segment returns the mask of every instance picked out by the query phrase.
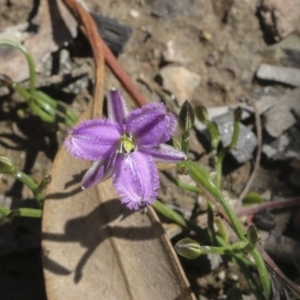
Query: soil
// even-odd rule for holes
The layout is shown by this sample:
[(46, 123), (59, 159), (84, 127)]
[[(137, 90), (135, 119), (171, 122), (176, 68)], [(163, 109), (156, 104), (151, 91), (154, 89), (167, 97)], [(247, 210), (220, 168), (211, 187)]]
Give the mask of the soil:
[[(85, 2), (92, 11), (113, 18), (132, 29), (132, 34), (123, 52), (117, 58), (149, 102), (156, 102), (162, 100), (158, 94), (152, 91), (139, 79), (141, 75), (150, 82), (158, 86), (171, 110), (178, 112), (179, 106), (161, 85), (160, 71), (163, 67), (171, 64), (162, 58), (168, 42), (172, 41), (179, 58), (173, 64), (182, 66), (188, 70), (201, 76), (201, 82), (194, 90), (189, 100), (194, 105), (200, 104), (209, 107), (238, 104), (244, 97), (245, 93), (254, 94), (263, 93), (265, 85), (254, 80), (256, 71), (260, 63), (266, 60), (267, 45), (256, 13), (258, 1), (178, 0), (149, 0), (105, 1), (89, 0)], [(32, 114), (22, 99), (18, 95), (12, 93), (0, 96), (0, 152), (10, 158), (16, 166), (39, 182), (44, 175), (51, 170), (52, 161), (65, 136), (66, 127), (46, 124)], [(41, 300), (46, 298), (43, 286), (39, 239), (39, 220), (27, 223), (17, 220), (0, 228), (0, 266), (0, 299), (5, 300)], [(220, 279), (220, 272), (239, 274), (231, 265), (225, 262), (212, 272), (207, 261), (192, 266), (184, 260), (183, 264), (196, 295), (201, 295), (211, 299), (222, 299), (234, 279)], [(290, 170), (286, 164), (269, 163), (264, 158), (251, 189), (260, 193), (270, 192), (274, 196), (288, 197), (296, 195), (297, 191), (287, 184), (286, 175)], [(161, 173), (162, 188), (159, 196), (164, 202), (179, 211), (187, 218), (193, 218), (200, 213), (198, 198), (194, 194), (184, 192), (173, 184), (164, 173)], [(0, 11), (0, 31), (13, 25), (25, 22), (34, 16), (35, 12), (32, 2), (24, 0), (2, 0)], [(251, 171), (252, 161), (239, 165), (229, 159), (226, 164), (223, 188), (227, 190), (230, 198), (236, 198), (249, 178)], [(19, 204), (32, 206), (31, 192), (25, 187), (10, 176), (2, 175), (0, 179), (0, 193), (5, 201), (15, 207)], [(71, 105), (77, 113), (83, 112), (91, 95), (91, 84), (77, 93), (62, 92), (60, 100)], [(191, 136), (191, 146), (190, 157), (209, 167), (206, 149), (200, 142), (197, 135), (194, 131)], [(110, 70), (106, 69), (105, 88), (106, 93), (112, 85), (122, 90), (125, 98), (130, 99)], [(57, 90), (47, 87), (47, 91), (53, 95), (57, 95)], [(90, 58), (83, 54), (81, 59), (90, 63)], [(243, 286), (244, 277), (240, 276), (239, 284)], [(201, 275), (194, 267), (202, 268)], [(175, 172), (171, 171), (171, 176), (177, 176)], [(81, 40), (81, 45), (87, 41)]]

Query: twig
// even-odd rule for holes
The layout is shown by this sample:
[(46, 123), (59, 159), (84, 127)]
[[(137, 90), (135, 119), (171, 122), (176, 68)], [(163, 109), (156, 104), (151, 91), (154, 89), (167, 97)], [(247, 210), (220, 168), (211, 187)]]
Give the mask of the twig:
[(269, 270), (269, 271), (274, 273), (279, 277), (281, 281), (287, 285), (299, 298), (300, 296), (300, 286), (299, 286), (293, 282), (283, 274), (279, 267), (276, 264), (263, 248), (262, 246), (257, 245), (258, 248)]
[(249, 99), (254, 110), (257, 139), (257, 151), (253, 169), (252, 173), (248, 181), (242, 191), (238, 199), (240, 201), (245, 197), (249, 190), (256, 176), (257, 172), (259, 168), (261, 156), (262, 148), (262, 126), (260, 117), (258, 109), (255, 101), (252, 97), (248, 95), (247, 99)]
[(103, 38), (99, 38), (102, 40), (104, 52), (105, 59), (107, 64), (112, 71), (119, 80), (125, 89), (128, 93), (139, 106), (143, 106), (143, 105), (147, 104), (147, 100), (144, 97), (139, 91), (129, 76), (118, 61), (114, 55), (102, 39)]
[[(275, 201), (253, 205), (252, 206), (239, 208), (235, 210), (235, 214), (239, 217), (252, 215), (257, 212), (263, 210), (261, 209), (275, 210), (284, 209), (289, 207), (293, 207), (300, 206), (300, 197), (295, 197), (297, 198), (292, 198), (284, 199), (277, 201)], [(197, 225), (202, 225), (206, 223), (207, 221), (207, 216), (203, 214), (203, 215), (198, 216), (195, 220)]]
[(83, 31), (89, 41), (91, 45), (92, 50), (95, 63), (95, 85), (93, 94), (94, 98), (99, 101), (94, 101), (94, 107), (93, 111), (97, 112), (100, 116), (102, 114), (103, 102), (103, 94), (104, 72), (104, 55), (103, 42), (98, 33), (98, 30), (94, 21), (90, 14), (75, 0), (63, 0), (65, 5), (66, 5), (82, 28)]
[(251, 206), (247, 207), (240, 208), (235, 211), (236, 215), (239, 217), (246, 215), (251, 215), (257, 212), (263, 210), (261, 209), (277, 210), (290, 207), (300, 206), (300, 197), (296, 197), (296, 198), (283, 199), (283, 200), (269, 202)]
[[(99, 72), (103, 72), (104, 75), (104, 68), (103, 66), (103, 71), (100, 70), (101, 64), (99, 66), (100, 60), (96, 61), (96, 57), (99, 56), (98, 59), (102, 58), (102, 52), (108, 66), (119, 80), (125, 89), (137, 104), (140, 106), (147, 104), (147, 102), (143, 95), (139, 92), (135, 85), (129, 76), (100, 36), (94, 21), (89, 13), (78, 3), (74, 0), (63, 0), (65, 4), (69, 9), (74, 16), (84, 28), (84, 32), (88, 39), (90, 40), (96, 64), (96, 68), (99, 67)], [(95, 86), (94, 96), (95, 94), (96, 99), (101, 99), (103, 98), (97, 98), (104, 95), (98, 93)], [(97, 71), (95, 76), (99, 75), (98, 78), (101, 78)], [(101, 85), (103, 85), (103, 77), (102, 79)], [(96, 52), (100, 50), (100, 53)]]

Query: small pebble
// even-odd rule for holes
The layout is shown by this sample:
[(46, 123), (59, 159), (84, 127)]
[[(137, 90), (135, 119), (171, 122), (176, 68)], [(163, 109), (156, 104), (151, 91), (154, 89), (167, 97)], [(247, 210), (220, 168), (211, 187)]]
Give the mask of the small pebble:
[(132, 18), (137, 18), (141, 15), (140, 14), (137, 10), (131, 9), (129, 13)]
[(237, 281), (238, 279), (238, 275), (234, 274), (232, 274), (231, 277), (232, 280)]
[(218, 277), (221, 281), (225, 279), (225, 275), (226, 275), (225, 271), (221, 271), (220, 273), (219, 271)]
[(274, 216), (268, 211), (268, 210), (264, 209), (255, 214), (254, 217), (254, 222), (257, 227), (263, 230), (268, 231), (269, 231), (275, 228), (276, 224)]

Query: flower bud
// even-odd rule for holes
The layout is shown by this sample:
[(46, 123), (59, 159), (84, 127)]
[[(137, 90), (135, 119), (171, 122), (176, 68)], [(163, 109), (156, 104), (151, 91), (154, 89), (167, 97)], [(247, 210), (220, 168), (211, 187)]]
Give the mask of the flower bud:
[(200, 256), (202, 253), (200, 244), (193, 240), (189, 238), (185, 238), (176, 243), (176, 244), (174, 247), (177, 253), (184, 257), (188, 258), (189, 259), (194, 259)]
[(195, 110), (195, 114), (197, 118), (197, 119), (203, 123), (205, 123), (208, 119), (208, 112), (206, 108), (202, 105), (199, 105), (195, 107), (194, 112)]
[(242, 109), (239, 107), (237, 107), (234, 111), (234, 118), (235, 122), (240, 122), (242, 117)]
[(182, 106), (179, 115), (179, 126), (182, 131), (188, 131), (192, 130), (193, 127), (195, 122), (195, 116), (193, 108), (187, 99)]
[(257, 241), (258, 242), (260, 238), (257, 228), (255, 226), (251, 224), (248, 229), (246, 234), (248, 239), (251, 244), (256, 245)]
[(16, 173), (16, 169), (15, 167), (9, 158), (3, 155), (0, 155), (0, 173), (5, 174), (11, 174), (11, 175)]

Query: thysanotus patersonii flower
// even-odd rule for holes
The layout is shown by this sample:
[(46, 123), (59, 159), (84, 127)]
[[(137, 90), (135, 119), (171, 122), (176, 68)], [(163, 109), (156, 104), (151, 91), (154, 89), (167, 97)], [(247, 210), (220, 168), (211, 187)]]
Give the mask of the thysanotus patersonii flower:
[(184, 153), (164, 143), (170, 139), (177, 125), (176, 116), (169, 112), (164, 104), (160, 103), (152, 103), (136, 109), (129, 113), (124, 100), (119, 91), (112, 87), (108, 99), (108, 119), (95, 119), (84, 121), (79, 125), (71, 128), (65, 141), (66, 148), (71, 155), (77, 158), (93, 161), (92, 165), (83, 177), (81, 185), (83, 189), (89, 188), (106, 179), (112, 176), (114, 186), (120, 197), (121, 202), (127, 205), (131, 209), (138, 209), (142, 206), (152, 204), (156, 199), (158, 195), (159, 181), (159, 176), (155, 161), (169, 162), (170, 163), (183, 161), (187, 158)]

